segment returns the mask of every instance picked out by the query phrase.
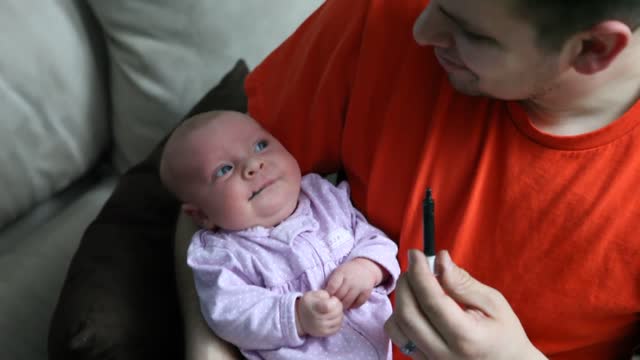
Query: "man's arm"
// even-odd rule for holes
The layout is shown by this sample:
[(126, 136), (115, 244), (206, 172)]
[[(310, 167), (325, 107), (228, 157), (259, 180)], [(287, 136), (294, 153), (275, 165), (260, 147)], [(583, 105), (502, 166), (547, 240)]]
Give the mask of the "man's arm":
[(201, 313), (198, 297), (195, 289), (192, 271), (186, 263), (187, 250), (192, 234), (196, 231), (196, 227), (189, 218), (180, 213), (176, 227), (175, 244), (175, 255), (176, 277), (178, 294), (185, 332), (185, 360), (224, 360), (243, 359), (237, 348), (216, 336), (207, 325)]

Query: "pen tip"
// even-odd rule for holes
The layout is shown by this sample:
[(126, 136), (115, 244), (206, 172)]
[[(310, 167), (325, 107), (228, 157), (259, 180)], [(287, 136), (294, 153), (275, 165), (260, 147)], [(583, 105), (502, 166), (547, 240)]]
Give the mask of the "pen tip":
[(426, 198), (431, 198), (432, 196), (432, 192), (431, 188), (427, 188), (426, 193)]

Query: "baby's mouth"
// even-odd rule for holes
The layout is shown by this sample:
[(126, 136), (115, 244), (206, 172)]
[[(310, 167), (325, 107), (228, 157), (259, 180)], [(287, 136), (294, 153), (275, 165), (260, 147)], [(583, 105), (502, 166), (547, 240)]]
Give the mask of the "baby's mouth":
[(264, 187), (254, 192), (253, 191), (250, 197), (249, 200), (250, 201), (256, 196), (261, 193), (264, 188)]
[(248, 200), (250, 201), (255, 197), (258, 195), (265, 189), (271, 185), (276, 181), (274, 180), (270, 180), (265, 183), (257, 190), (253, 192), (252, 193)]

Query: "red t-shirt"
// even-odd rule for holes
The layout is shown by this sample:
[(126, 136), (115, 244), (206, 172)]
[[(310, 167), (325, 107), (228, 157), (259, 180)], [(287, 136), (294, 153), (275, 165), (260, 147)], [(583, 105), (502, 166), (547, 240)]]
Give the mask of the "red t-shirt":
[(250, 114), (263, 123), (298, 159), (304, 172), (331, 173), (343, 168), (352, 189), (352, 201), (372, 222), (400, 244), (399, 260), (405, 268), (407, 248), (422, 248), (422, 201), (426, 187), (432, 187), (436, 201), (436, 249), (449, 249), (454, 260), (480, 281), (501, 291), (514, 309), (533, 343), (553, 359), (628, 359), (634, 343), (639, 343), (640, 267), (640, 105), (636, 105), (611, 125), (589, 134), (564, 137), (542, 133), (534, 127), (518, 103), (465, 96), (454, 91), (434, 57), (432, 48), (417, 46), (412, 37), (412, 24), (425, 5), (426, 0), (328, 0), (286, 41), (250, 74), (246, 84)]

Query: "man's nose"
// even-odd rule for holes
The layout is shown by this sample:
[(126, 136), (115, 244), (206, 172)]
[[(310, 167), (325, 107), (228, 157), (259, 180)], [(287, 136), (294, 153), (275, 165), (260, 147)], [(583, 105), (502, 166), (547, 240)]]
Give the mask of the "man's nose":
[(453, 30), (451, 22), (436, 8), (437, 5), (433, 5), (429, 4), (418, 17), (414, 23), (413, 30), (413, 35), (415, 40), (418, 44), (423, 46), (430, 45), (436, 47), (448, 48), (453, 46)]
[(265, 165), (263, 160), (258, 158), (252, 158), (247, 161), (243, 170), (243, 175), (247, 178), (251, 178), (253, 177), (263, 169)]

